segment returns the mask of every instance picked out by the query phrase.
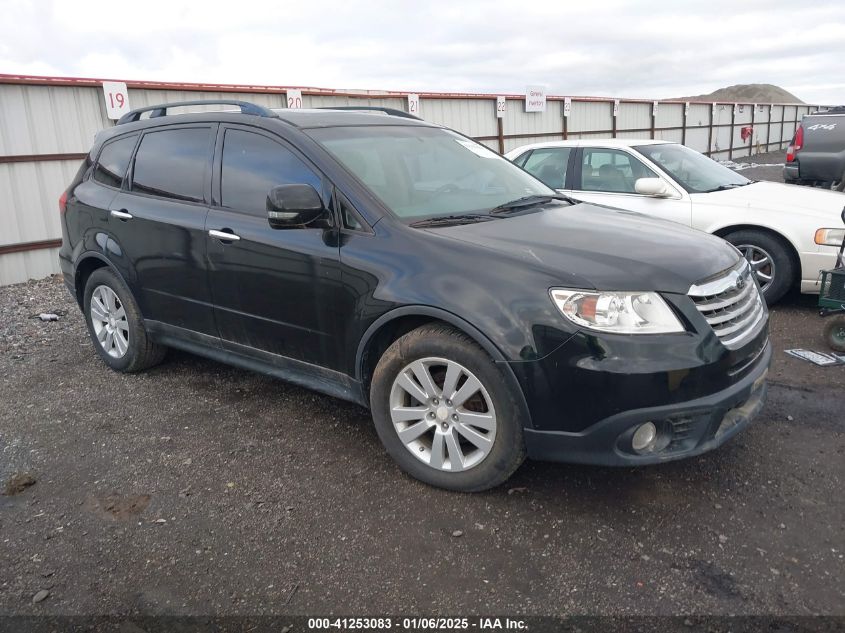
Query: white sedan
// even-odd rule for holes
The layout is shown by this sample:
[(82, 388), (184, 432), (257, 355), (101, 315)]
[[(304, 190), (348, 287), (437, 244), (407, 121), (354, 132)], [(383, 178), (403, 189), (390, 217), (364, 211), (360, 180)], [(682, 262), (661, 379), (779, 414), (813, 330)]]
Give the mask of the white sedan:
[(845, 194), (779, 183), (752, 181), (699, 153), (680, 144), (654, 140), (584, 139), (526, 145), (508, 152), (505, 156), (551, 187), (578, 200), (630, 210), (682, 223), (722, 237), (736, 246), (750, 262), (769, 303), (777, 302), (791, 287), (799, 285), (803, 293), (819, 293), (819, 270), (834, 267), (838, 246), (845, 235), (842, 216)]

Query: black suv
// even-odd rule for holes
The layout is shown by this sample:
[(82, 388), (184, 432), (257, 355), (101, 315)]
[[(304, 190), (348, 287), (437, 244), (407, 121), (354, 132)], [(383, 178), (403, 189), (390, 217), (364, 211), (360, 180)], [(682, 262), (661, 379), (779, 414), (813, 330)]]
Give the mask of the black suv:
[(83, 311), (97, 353), (112, 369), (131, 373), (161, 362), (167, 347), (175, 347), (287, 380), (370, 408), (379, 435), (390, 455), (410, 474), (430, 484), (463, 491), (481, 490), (504, 482), (525, 458), (612, 465), (648, 464), (695, 455), (714, 448), (744, 428), (762, 406), (770, 356), (767, 311), (749, 267), (737, 250), (721, 239), (668, 222), (566, 199), (494, 152), (464, 136), (397, 111), (269, 110), (244, 102), (217, 102), (240, 110), (175, 114), (171, 107), (197, 105), (191, 102), (135, 110), (98, 136), (87, 159), (61, 200), (63, 240), (60, 256), (64, 279)]

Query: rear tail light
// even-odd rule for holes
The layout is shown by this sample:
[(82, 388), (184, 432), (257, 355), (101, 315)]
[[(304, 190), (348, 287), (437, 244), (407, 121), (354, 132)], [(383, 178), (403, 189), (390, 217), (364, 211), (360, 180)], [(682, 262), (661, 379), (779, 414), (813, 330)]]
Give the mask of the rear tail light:
[(58, 202), (59, 206), (60, 213), (64, 214), (66, 212), (67, 202), (67, 190), (61, 194)]
[(798, 152), (802, 149), (804, 132), (803, 126), (799, 126), (797, 129), (791, 144), (787, 147), (787, 154), (786, 158), (787, 162), (793, 162), (795, 159)]

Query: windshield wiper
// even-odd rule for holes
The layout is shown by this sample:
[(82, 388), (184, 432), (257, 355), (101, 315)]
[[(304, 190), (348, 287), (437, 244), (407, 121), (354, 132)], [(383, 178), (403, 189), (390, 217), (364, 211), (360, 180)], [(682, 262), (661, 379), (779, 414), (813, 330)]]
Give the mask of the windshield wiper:
[(419, 228), (465, 224), (500, 219), (486, 214), (459, 214), (442, 216), (424, 219), (409, 223), (409, 226)]
[(577, 204), (574, 200), (564, 195), (557, 194), (553, 195), (533, 195), (525, 196), (509, 202), (500, 205), (490, 210), (490, 214), (503, 214), (508, 213), (554, 200), (559, 200), (567, 202), (571, 204)]
[(749, 181), (745, 183), (735, 183), (720, 185), (718, 187), (708, 190), (703, 191), (702, 193), (708, 193), (712, 192), (728, 190), (740, 187), (746, 186), (756, 181)]

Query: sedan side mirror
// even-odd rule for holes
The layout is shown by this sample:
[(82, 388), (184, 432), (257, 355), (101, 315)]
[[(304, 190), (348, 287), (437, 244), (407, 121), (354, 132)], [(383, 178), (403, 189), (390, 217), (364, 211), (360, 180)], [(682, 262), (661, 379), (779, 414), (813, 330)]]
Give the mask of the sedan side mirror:
[(314, 187), (308, 184), (287, 184), (273, 187), (268, 194), (266, 203), (269, 225), (275, 229), (297, 228), (307, 225), (324, 216), (325, 209), (321, 199)]
[(640, 194), (655, 197), (670, 197), (673, 192), (667, 183), (660, 178), (639, 178), (634, 182), (636, 192)]

